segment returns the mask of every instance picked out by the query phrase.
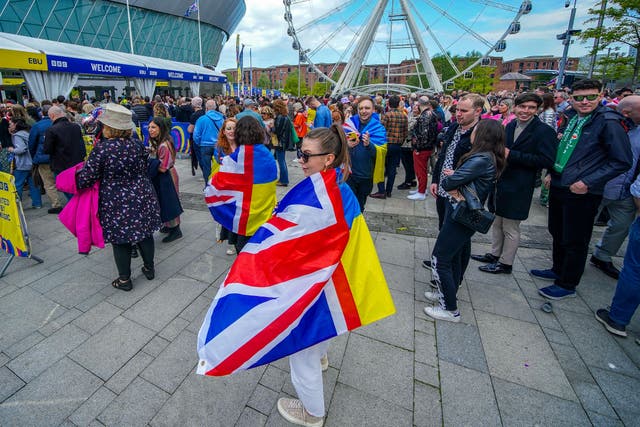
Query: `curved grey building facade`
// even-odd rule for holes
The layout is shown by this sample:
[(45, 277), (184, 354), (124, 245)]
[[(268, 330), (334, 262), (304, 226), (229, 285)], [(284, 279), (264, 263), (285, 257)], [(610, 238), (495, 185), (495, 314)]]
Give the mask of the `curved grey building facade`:
[[(14, 34), (131, 53), (127, 15), (126, 0), (23, 0), (19, 1), (7, 1), (0, 11), (0, 31)], [(136, 54), (196, 64), (200, 62), (198, 38), (197, 12), (188, 17), (183, 16), (194, 0), (129, 0), (134, 50)], [(246, 12), (245, 0), (200, 0), (200, 27), (202, 39), (203, 65), (216, 66), (222, 48)]]

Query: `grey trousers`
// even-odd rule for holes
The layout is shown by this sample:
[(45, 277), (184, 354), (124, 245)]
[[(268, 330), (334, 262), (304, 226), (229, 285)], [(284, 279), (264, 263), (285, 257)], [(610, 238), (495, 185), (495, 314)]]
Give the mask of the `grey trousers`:
[(492, 253), (495, 257), (499, 257), (499, 262), (506, 265), (512, 266), (516, 255), (520, 240), (520, 228), (519, 228), (521, 221), (504, 218), (496, 215), (495, 219), (492, 226)]
[(610, 217), (607, 227), (600, 241), (596, 244), (596, 248), (593, 254), (597, 259), (606, 262), (611, 262), (611, 258), (617, 253), (628, 234), (630, 227), (636, 216), (636, 209), (632, 197), (620, 200), (602, 199), (601, 208), (607, 207)]

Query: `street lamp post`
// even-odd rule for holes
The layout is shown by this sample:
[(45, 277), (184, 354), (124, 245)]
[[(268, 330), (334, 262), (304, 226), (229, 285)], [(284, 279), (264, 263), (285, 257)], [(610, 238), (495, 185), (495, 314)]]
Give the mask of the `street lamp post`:
[[(576, 10), (576, 6), (577, 0), (573, 0), (573, 7), (571, 10), (570, 18), (567, 31), (565, 33), (559, 34), (556, 36), (558, 40), (562, 40), (564, 46), (562, 59), (560, 63), (558, 75), (556, 83), (556, 89), (560, 90), (564, 81), (569, 47), (571, 43), (571, 36), (580, 34), (581, 30), (574, 30), (573, 26), (575, 19)], [(571, 0), (565, 0), (565, 8), (568, 8), (570, 6)]]

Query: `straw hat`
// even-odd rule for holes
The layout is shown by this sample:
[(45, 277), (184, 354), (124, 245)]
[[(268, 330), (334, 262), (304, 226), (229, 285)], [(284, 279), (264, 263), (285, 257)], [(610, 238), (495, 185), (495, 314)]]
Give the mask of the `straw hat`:
[(105, 125), (118, 130), (131, 130), (133, 126), (131, 111), (125, 107), (118, 104), (108, 103), (103, 107), (104, 111), (97, 119)]

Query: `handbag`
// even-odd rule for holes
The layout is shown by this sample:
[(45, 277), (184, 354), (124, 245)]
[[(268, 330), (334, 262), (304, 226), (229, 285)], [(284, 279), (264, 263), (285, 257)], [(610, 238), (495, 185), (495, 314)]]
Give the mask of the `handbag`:
[(278, 147), (279, 145), (279, 141), (276, 134), (275, 133), (271, 133), (270, 138), (270, 143), (272, 147)]
[(479, 200), (477, 194), (472, 186), (465, 186), (460, 189), (466, 200), (457, 203), (453, 210), (451, 218), (455, 221), (477, 232), (484, 234), (488, 232), (495, 218), (494, 214), (484, 209)]

